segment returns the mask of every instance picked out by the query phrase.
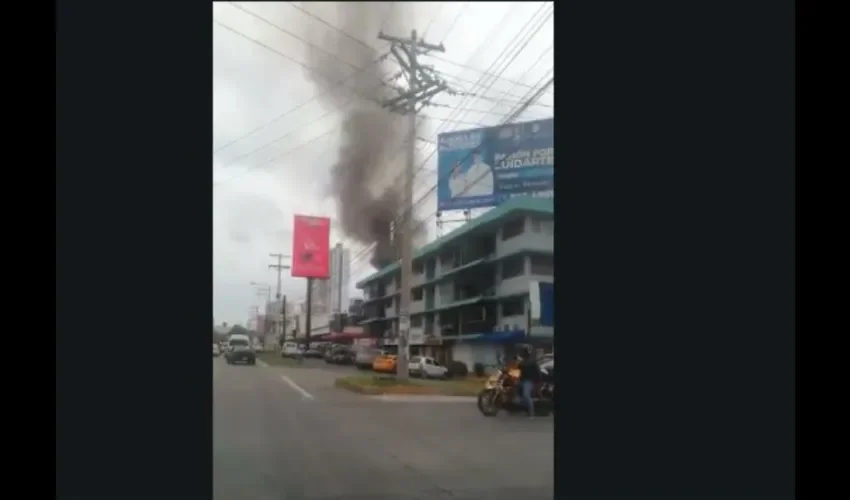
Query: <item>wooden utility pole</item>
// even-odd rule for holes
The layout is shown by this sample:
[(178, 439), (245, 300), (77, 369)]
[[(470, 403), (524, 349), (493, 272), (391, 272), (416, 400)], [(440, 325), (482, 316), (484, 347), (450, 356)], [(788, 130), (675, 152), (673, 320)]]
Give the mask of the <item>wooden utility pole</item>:
[[(271, 269), (276, 270), (277, 280), (276, 291), (275, 298), (277, 302), (281, 302), (281, 277), (283, 270), (287, 270), (291, 268), (291, 266), (283, 264), (283, 259), (287, 258), (291, 258), (291, 256), (280, 253), (270, 253), (270, 257), (276, 258), (277, 262), (268, 266)], [(286, 301), (284, 296), (281, 311), (281, 326), (280, 330), (274, 333), (285, 339), (286, 333)]]
[(391, 42), (391, 52), (401, 68), (408, 82), (408, 88), (397, 88), (399, 95), (383, 102), (383, 107), (393, 112), (406, 115), (409, 120), (403, 203), (401, 214), (396, 235), (400, 237), (400, 300), (398, 318), (398, 338), (399, 344), (397, 377), (402, 380), (408, 380), (409, 343), (411, 286), (412, 270), (412, 234), (413, 186), (415, 171), (417, 130), (416, 123), (417, 114), (435, 95), (449, 88), (430, 67), (420, 66), (417, 57), (432, 51), (446, 52), (443, 45), (429, 44), (417, 37), (417, 31), (413, 30), (409, 39), (388, 36), (381, 32), (377, 38)]

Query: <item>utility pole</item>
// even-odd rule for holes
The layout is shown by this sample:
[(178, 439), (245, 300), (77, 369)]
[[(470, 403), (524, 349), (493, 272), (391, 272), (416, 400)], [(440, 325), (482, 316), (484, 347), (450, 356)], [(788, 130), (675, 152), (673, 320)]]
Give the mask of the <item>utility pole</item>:
[[(275, 298), (277, 302), (281, 300), (281, 275), (283, 270), (287, 270), (292, 267), (283, 264), (283, 258), (290, 258), (291, 256), (280, 253), (271, 253), (270, 256), (277, 259), (277, 263), (267, 266), (271, 269), (277, 270), (277, 281)], [(279, 333), (285, 340), (286, 332), (286, 302), (284, 298), (281, 310), (281, 325), (280, 332), (275, 332), (275, 335)]]
[(418, 38), (416, 30), (412, 30), (410, 38), (404, 39), (379, 33), (378, 38), (391, 43), (391, 51), (408, 82), (408, 89), (397, 87), (398, 95), (383, 102), (382, 106), (390, 111), (407, 115), (409, 124), (402, 212), (396, 235), (400, 236), (400, 293), (398, 337), (399, 341), (397, 377), (404, 382), (408, 379), (409, 343), (411, 286), (412, 270), (412, 234), (413, 186), (415, 171), (417, 131), (416, 122), (417, 113), (437, 94), (448, 89), (447, 84), (436, 75), (431, 67), (419, 65), (417, 57), (432, 51), (446, 52), (444, 46), (429, 44)]

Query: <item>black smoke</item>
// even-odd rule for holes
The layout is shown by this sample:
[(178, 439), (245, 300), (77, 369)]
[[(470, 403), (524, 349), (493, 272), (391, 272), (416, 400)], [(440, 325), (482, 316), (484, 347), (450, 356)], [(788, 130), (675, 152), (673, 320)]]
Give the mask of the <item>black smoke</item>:
[[(308, 49), (308, 65), (319, 71), (307, 73), (312, 81), (323, 91), (322, 100), (338, 109), (344, 115), (336, 161), (331, 168), (330, 190), (337, 203), (339, 224), (346, 236), (366, 245), (375, 244), (371, 261), (373, 266), (380, 267), (398, 259), (393, 228), (394, 222), (402, 213), (403, 200), (404, 140), (407, 134), (407, 119), (382, 108), (379, 103), (393, 95), (393, 91), (381, 82), (389, 82), (389, 64), (375, 62), (381, 54), (336, 31), (322, 27), (315, 31), (311, 43), (325, 50)], [(400, 36), (405, 32), (404, 7), (402, 3), (374, 2), (337, 2), (325, 4), (317, 3), (312, 7), (336, 5), (336, 24), (341, 31), (374, 47), (385, 45), (376, 38), (382, 27)], [(415, 237), (425, 229), (418, 220), (414, 220)], [(353, 73), (357, 74), (341, 86), (337, 83)]]

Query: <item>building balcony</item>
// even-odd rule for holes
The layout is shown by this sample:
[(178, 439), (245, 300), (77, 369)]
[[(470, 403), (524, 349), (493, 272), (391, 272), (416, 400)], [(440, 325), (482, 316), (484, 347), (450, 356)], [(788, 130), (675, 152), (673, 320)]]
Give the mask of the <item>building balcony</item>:
[(496, 285), (496, 295), (501, 297), (525, 294), (529, 293), (529, 286), (531, 279), (528, 275), (519, 275), (502, 281)]
[(497, 248), (497, 256), (502, 257), (524, 251), (552, 252), (554, 247), (553, 236), (539, 233), (527, 232), (507, 240), (499, 240)]

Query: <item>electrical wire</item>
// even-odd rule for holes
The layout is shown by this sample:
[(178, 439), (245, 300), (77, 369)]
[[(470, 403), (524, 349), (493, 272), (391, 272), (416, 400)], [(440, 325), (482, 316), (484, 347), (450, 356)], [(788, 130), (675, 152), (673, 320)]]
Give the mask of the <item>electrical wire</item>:
[[(286, 2), (291, 6), (328, 27), (338, 32), (347, 38), (374, 52), (375, 48), (365, 41), (352, 35), (344, 30), (330, 23), (319, 16), (291, 2)], [(450, 60), (442, 56), (435, 54), (425, 54), (424, 56), (434, 58), (453, 66), (471, 70), (480, 73), (487, 73), (468, 64)], [(442, 36), (444, 41), (455, 27), (460, 16), (460, 12), (455, 19), (447, 32)], [(530, 85), (519, 82), (509, 79), (499, 77), (508, 83), (517, 84), (531, 89)], [(509, 13), (517, 6), (515, 4), (508, 12), (502, 20), (496, 26), (502, 25), (507, 18)], [(543, 4), (550, 4), (553, 2), (546, 2)]]
[[(528, 92), (533, 94), (523, 104), (513, 111), (510, 117), (500, 125), (506, 125), (519, 116), (538, 99), (542, 96), (545, 91), (554, 83), (554, 77), (550, 77), (546, 83), (541, 86), (535, 91), (533, 89)], [(349, 266), (350, 271), (345, 278), (344, 281), (346, 287), (350, 286), (350, 281), (353, 276), (365, 269), (361, 266), (356, 272), (353, 271), (354, 263), (358, 261), (372, 249), (375, 245), (370, 245), (359, 253), (355, 258), (350, 261)], [(487, 176), (486, 172), (477, 179), (468, 185), (459, 195), (463, 195), (469, 189)], [(438, 210), (430, 216), (419, 223), (414, 232), (436, 215), (440, 211)], [(415, 207), (411, 207), (407, 210), (411, 210)], [(406, 210), (405, 214), (409, 213)]]
[[(496, 80), (501, 80), (516, 84), (517, 86), (532, 87), (529, 85), (521, 82), (517, 82), (501, 77), (501, 74), (491, 73), (489, 67), (487, 71), (482, 71), (467, 65), (465, 65), (451, 61), (445, 61), (456, 66), (465, 67), (484, 74), (478, 83), (480, 83), (486, 76), (495, 77)], [(252, 39), (232, 28), (216, 21), (216, 23), (234, 32), (271, 51), (285, 58), (293, 61), (309, 70), (316, 71), (308, 67), (299, 61), (296, 60), (256, 40)], [(240, 138), (216, 150), (220, 151), (241, 140), (248, 136), (252, 135), (261, 129), (282, 118), (286, 114), (290, 113), (312, 101), (320, 97), (321, 94), (317, 94), (316, 96), (289, 111), (288, 111), (279, 117), (265, 125), (260, 127)], [(346, 32), (333, 26), (322, 19), (303, 9), (295, 5), (291, 5), (295, 8), (301, 11), (344, 35), (356, 41), (370, 50), (375, 50), (364, 42), (353, 37)], [(375, 245), (368, 245), (362, 250), (352, 259), (351, 264), (361, 259), (369, 253)], [(463, 10), (467, 6), (465, 5), (457, 14), (448, 31), (449, 32), (453, 29)], [(460, 107), (457, 107), (456, 112), (466, 111), (464, 112), (477, 112), (481, 113), (482, 111)], [(522, 50), (521, 48), (502, 70), (503, 73), (505, 70)], [(436, 151), (435, 151), (421, 164), (418, 170), (420, 170), (427, 164), (427, 160), (431, 158)], [(352, 74), (336, 85), (341, 85), (346, 81), (351, 79), (351, 78), (356, 75)], [(450, 120), (443, 118), (437, 118), (429, 117), (434, 119), (448, 123)], [(454, 121), (458, 123), (464, 123), (478, 126), (482, 125), (480, 123), (476, 124), (472, 124), (468, 122), (464, 122), (457, 120)], [(419, 224), (423, 224), (432, 218), (438, 212), (436, 212), (430, 217), (429, 217)], [(420, 201), (426, 197), (436, 189), (436, 185), (432, 190), (421, 198)], [(307, 142), (308, 143), (330, 133), (330, 131)], [(482, 98), (484, 100), (488, 100), (487, 96), (478, 95), (474, 97)], [(350, 272), (346, 280), (346, 285), (347, 285), (352, 273), (354, 272)], [(382, 59), (378, 59), (373, 63), (379, 63)], [(307, 144), (305, 143), (295, 149), (297, 149)], [(528, 42), (527, 40), (523, 47), (527, 46)], [(288, 153), (295, 150), (293, 149), (286, 153)], [(491, 68), (495, 65), (495, 61), (491, 67)], [(527, 109), (527, 105), (522, 109)], [(390, 10), (393, 8), (391, 4)], [(489, 88), (492, 87), (492, 82)], [(426, 116), (423, 118), (429, 118)], [(353, 268), (353, 265), (349, 266)], [(325, 116), (318, 118), (320, 119)], [(402, 147), (403, 150), (404, 143)]]
[[(214, 155), (251, 136), (297, 111), (307, 105), (330, 94), (330, 93), (343, 86), (365, 72), (373, 66), (379, 64), (387, 58), (388, 52), (371, 61), (369, 65), (361, 68), (333, 84), (329, 85), (326, 89), (316, 94), (312, 97), (291, 108), (277, 116), (268, 122), (214, 150)], [(229, 26), (214, 20), (215, 23), (244, 38), (267, 49), (276, 54), (287, 59), (295, 62), (307, 70), (318, 74), (318, 70), (314, 69), (267, 45)]]
[[(517, 47), (521, 42), (520, 36), (522, 32), (546, 6), (546, 3), (531, 16), (531, 17), (527, 23), (520, 30), (520, 31), (508, 44), (509, 47), (515, 42)], [(439, 184), (439, 179), (435, 186), (427, 192), (414, 203), (412, 207), (414, 209), (428, 197), (432, 193), (436, 191)], [(494, 78), (489, 78), (485, 75), (479, 79), (479, 82), (491, 81), (490, 87), (495, 82)], [(447, 123), (460, 113), (461, 108), (459, 106), (457, 112), (453, 113), (446, 119)], [(520, 51), (515, 53), (508, 65), (504, 66), (501, 71), (504, 72), (512, 61), (522, 52)], [(423, 162), (423, 164), (427, 163), (430, 159), (437, 151), (436, 147)], [(488, 69), (488, 70), (494, 67), (498, 64), (498, 58)], [(460, 104), (464, 104), (469, 98), (463, 98)], [(443, 126), (438, 129), (438, 136), (440, 130), (445, 130)], [(523, 46), (523, 48), (527, 46), (528, 40)], [(527, 109), (527, 106), (523, 106), (522, 110)], [(510, 14), (509, 10), (506, 14)], [(502, 54), (508, 54), (507, 52)]]

